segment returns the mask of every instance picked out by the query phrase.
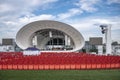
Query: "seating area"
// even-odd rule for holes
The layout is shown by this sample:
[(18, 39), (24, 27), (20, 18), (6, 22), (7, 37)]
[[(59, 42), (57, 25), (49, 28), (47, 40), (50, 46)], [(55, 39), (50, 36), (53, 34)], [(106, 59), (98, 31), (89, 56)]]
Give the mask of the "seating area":
[(23, 53), (21, 52), (0, 52), (0, 70), (8, 70), (12, 69), (17, 70), (70, 70), (74, 69), (74, 70), (91, 69), (120, 69), (120, 56), (115, 56), (111, 55), (107, 56), (103, 55), (98, 55), (82, 53), (77, 53), (73, 52), (67, 53), (57, 53), (43, 52), (39, 55), (33, 55), (27, 56), (29, 55), (23, 55)]

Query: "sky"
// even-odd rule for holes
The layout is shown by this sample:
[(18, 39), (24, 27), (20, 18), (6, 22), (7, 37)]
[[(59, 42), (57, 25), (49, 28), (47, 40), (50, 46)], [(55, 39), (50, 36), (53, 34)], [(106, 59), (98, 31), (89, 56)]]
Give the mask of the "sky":
[(120, 0), (0, 0), (0, 43), (2, 38), (15, 38), (16, 34), (19, 30), (21, 28), (25, 25), (31, 22), (41, 20), (53, 20), (62, 22), (70, 25), (77, 29), (83, 36), (88, 42), (89, 38), (90, 37), (104, 37), (104, 36), (101, 32), (99, 25), (104, 24), (109, 24), (112, 26), (111, 30), (112, 34), (111, 32), (112, 41), (116, 41), (120, 42)]

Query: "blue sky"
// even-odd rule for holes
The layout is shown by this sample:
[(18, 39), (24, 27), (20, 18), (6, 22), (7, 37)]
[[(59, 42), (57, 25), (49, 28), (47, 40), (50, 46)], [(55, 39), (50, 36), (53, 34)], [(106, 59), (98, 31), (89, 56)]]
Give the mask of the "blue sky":
[(20, 28), (21, 28), (25, 25), (31, 22), (39, 20), (54, 20), (66, 23), (71, 25), (79, 31), (84, 36), (85, 40), (89, 40), (89, 37), (101, 37), (105, 36), (101, 34), (101, 31), (99, 27), (100, 24), (111, 24), (112, 26), (112, 41), (119, 41), (120, 43), (120, 0), (0, 0), (0, 40), (3, 38), (15, 38), (16, 34)]

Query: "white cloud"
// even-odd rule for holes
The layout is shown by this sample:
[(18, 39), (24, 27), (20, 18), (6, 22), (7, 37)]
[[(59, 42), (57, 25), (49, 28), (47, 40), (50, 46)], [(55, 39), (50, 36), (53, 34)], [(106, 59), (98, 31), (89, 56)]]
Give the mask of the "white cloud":
[(16, 23), (12, 21), (5, 21), (7, 22), (2, 22), (5, 23), (7, 26), (12, 25), (16, 25)]
[(51, 20), (55, 19), (55, 16), (48, 14), (41, 14), (41, 15), (29, 17), (30, 16), (26, 16), (19, 19), (20, 24), (24, 24), (25, 22), (25, 24), (31, 22), (41, 20)]
[(96, 3), (97, 5), (100, 0), (79, 0), (79, 2), (74, 4), (77, 6), (81, 8), (80, 9), (84, 10), (82, 11), (92, 12), (97, 10), (96, 6), (95, 8)]
[(74, 3), (73, 3), (76, 7), (77, 8), (72, 8), (67, 11), (68, 12), (58, 14), (57, 16), (60, 20), (72, 17), (76, 15), (79, 15), (83, 13), (83, 11), (89, 12), (93, 12), (97, 10), (97, 8), (95, 8), (95, 5), (98, 4), (99, 0), (79, 0), (78, 2)]
[(78, 14), (81, 14), (82, 12), (83, 11), (78, 8), (73, 8), (68, 11), (69, 12), (58, 14), (57, 16), (60, 20), (63, 19), (64, 19), (74, 16)]
[(78, 19), (74, 21), (71, 21), (70, 24), (74, 26), (78, 29), (81, 30), (79, 29), (84, 30), (90, 30), (95, 29), (95, 27), (100, 25), (103, 24), (111, 24), (112, 26), (112, 30), (116, 30), (120, 29), (119, 24), (120, 26), (120, 22), (118, 21), (120, 21), (119, 17), (115, 17), (103, 18), (97, 17), (99, 18), (93, 17), (89, 17), (82, 19)]
[(31, 21), (40, 20), (51, 20), (55, 18), (55, 16), (48, 14), (41, 14), (43, 15), (36, 16), (32, 18), (31, 17)]
[(108, 4), (117, 3), (119, 4), (120, 2), (120, 0), (107, 0)]
[[(52, 3), (59, 1), (57, 0), (2, 0), (4, 1), (0, 1), (0, 16), (2, 17), (7, 16), (7, 17), (11, 16), (14, 18), (16, 18), (20, 17), (24, 15), (28, 15), (32, 13), (33, 11), (37, 9), (41, 9), (47, 6), (48, 9), (50, 7), (48, 5)], [(13, 14), (15, 16), (12, 16)]]
[(12, 27), (10, 26), (14, 26), (16, 30), (17, 28), (16, 29), (17, 26), (19, 30), (19, 26), (24, 25), (24, 24), (29, 22), (31, 21), (43, 19), (48, 19), (53, 17), (50, 15), (45, 14), (41, 15), (41, 14), (37, 16), (36, 16), (31, 12), (34, 11), (36, 9), (41, 9), (45, 6), (47, 5), (55, 2), (59, 0), (2, 0), (4, 1), (0, 1), (0, 23), (4, 25), (0, 25), (0, 27), (5, 28), (6, 30), (10, 28)]
[(1, 4), (0, 7), (0, 13), (5, 12), (11, 11), (13, 8), (11, 5), (7, 4)]

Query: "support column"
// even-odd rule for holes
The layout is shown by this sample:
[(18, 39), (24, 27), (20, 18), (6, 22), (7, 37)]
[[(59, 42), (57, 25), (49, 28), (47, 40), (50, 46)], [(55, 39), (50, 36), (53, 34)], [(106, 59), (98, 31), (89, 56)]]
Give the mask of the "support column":
[(106, 54), (112, 54), (111, 49), (111, 25), (108, 25), (106, 28)]
[(68, 37), (69, 36), (65, 35), (65, 46), (68, 45)]
[(52, 35), (52, 31), (49, 31), (49, 36), (51, 39)]
[(108, 25), (104, 24), (106, 25), (100, 25), (100, 26), (102, 30), (103, 35), (105, 32), (106, 45), (106, 56), (108, 54), (112, 54), (111, 43), (111, 25), (110, 24)]
[(36, 48), (37, 44), (37, 36), (38, 35), (34, 36), (33, 41), (33, 46), (35, 46)]
[(71, 45), (71, 41), (69, 36), (68, 38), (68, 43), (69, 47)]

